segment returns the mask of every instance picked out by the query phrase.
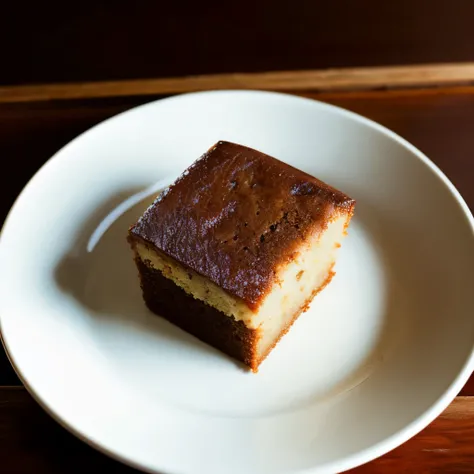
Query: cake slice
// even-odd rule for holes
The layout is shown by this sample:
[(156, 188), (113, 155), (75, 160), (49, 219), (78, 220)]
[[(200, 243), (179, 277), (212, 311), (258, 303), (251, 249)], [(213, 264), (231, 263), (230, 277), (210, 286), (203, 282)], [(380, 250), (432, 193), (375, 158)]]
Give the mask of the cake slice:
[(337, 251), (353, 213), (355, 201), (339, 191), (309, 175), (259, 151), (233, 143), (220, 141), (185, 171), (179, 179), (161, 194), (130, 229), (128, 239), (133, 250), (139, 273), (144, 300), (149, 309), (205, 342), (247, 365), (255, 371), (300, 314), (307, 309), (314, 296), (331, 281)]

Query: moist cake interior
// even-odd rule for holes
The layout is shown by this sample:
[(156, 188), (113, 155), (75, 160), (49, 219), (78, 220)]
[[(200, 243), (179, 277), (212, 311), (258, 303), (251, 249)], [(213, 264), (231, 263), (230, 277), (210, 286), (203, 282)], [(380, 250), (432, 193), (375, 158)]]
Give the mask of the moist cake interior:
[(302, 311), (306, 310), (313, 297), (331, 280), (337, 251), (353, 213), (355, 202), (350, 197), (312, 176), (261, 152), (235, 143), (218, 142), (186, 170), (177, 181), (163, 192), (130, 229), (128, 238), (135, 255), (145, 302), (151, 310), (211, 345), (242, 361), (255, 371)]
[(147, 245), (143, 242), (137, 243), (135, 247), (136, 256), (144, 265), (159, 272), (189, 295), (213, 307), (225, 315), (243, 323), (249, 328), (257, 330), (258, 336), (256, 351), (256, 357), (259, 363), (263, 360), (271, 349), (288, 329), (299, 314), (306, 309), (313, 297), (331, 281), (337, 250), (344, 236), (349, 216), (341, 215), (328, 224), (327, 228), (321, 235), (315, 234), (290, 262), (279, 269), (273, 287), (257, 310), (253, 311), (241, 300), (230, 295), (224, 290), (211, 281)]

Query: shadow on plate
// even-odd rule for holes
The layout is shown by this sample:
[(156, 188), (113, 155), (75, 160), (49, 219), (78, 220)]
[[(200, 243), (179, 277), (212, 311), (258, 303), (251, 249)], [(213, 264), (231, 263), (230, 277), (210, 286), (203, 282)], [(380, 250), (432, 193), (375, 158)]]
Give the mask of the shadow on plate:
[[(195, 355), (221, 358), (247, 372), (243, 365), (223, 355), (216, 350), (149, 311), (143, 303), (138, 277), (132, 254), (126, 239), (128, 229), (151, 203), (156, 193), (131, 206), (122, 213), (113, 214), (114, 210), (120, 209), (143, 189), (132, 188), (124, 190), (105, 202), (83, 224), (81, 233), (57, 267), (55, 274), (56, 281), (62, 291), (70, 295), (87, 310), (89, 315), (105, 325), (117, 325), (129, 331), (137, 331), (155, 338), (157, 345), (165, 339), (172, 342), (174, 347), (185, 346), (187, 351), (195, 351)], [(399, 346), (400, 341), (407, 329), (400, 315), (412, 313), (403, 308), (405, 303), (400, 285), (405, 269), (393, 258), (394, 250), (387, 250), (387, 246), (392, 244), (386, 240), (387, 224), (379, 220), (376, 210), (365, 209), (361, 205), (356, 217), (366, 234), (371, 238), (381, 260), (391, 257), (382, 264), (387, 270), (385, 277), (384, 312), (375, 343), (366, 358), (347, 376), (336, 385), (305, 400), (298, 401), (302, 406), (322, 401), (349, 392), (369, 378), (393, 348)], [(104, 229), (102, 235), (96, 234), (106, 221), (110, 221), (108, 228)]]
[[(383, 213), (364, 202), (363, 206), (359, 205), (354, 218), (364, 230), (365, 236), (370, 239), (372, 246), (383, 269), (383, 304), (380, 317), (381, 323), (371, 348), (364, 359), (360, 361), (357, 368), (330, 389), (321, 395), (306, 401), (308, 406), (344, 395), (358, 387), (371, 377), (384, 363), (389, 358), (394, 356), (410, 333), (410, 316), (415, 310), (416, 302), (411, 299), (404, 298), (404, 280), (407, 272), (404, 258), (396, 258), (399, 245), (395, 238), (397, 234), (389, 231), (396, 225), (388, 219)], [(359, 269), (361, 281), (364, 277), (364, 268)], [(399, 233), (403, 226), (399, 223)]]
[[(151, 203), (157, 193), (142, 200), (137, 204), (131, 203), (131, 207), (114, 216), (114, 210), (122, 210), (133, 197), (144, 190), (134, 188), (124, 190), (108, 200), (93, 213), (82, 226), (82, 232), (55, 269), (55, 280), (62, 291), (68, 294), (86, 309), (89, 315), (102, 323), (124, 327), (128, 330), (146, 333), (147, 337), (156, 337), (157, 341), (172, 340), (174, 345), (186, 345), (187, 350), (204, 352), (209, 356), (221, 356), (216, 350), (149, 311), (144, 304), (141, 293), (137, 271), (131, 250), (126, 239), (128, 229)], [(101, 229), (105, 221), (111, 221), (107, 229)], [(103, 231), (102, 235), (97, 235), (97, 229)]]

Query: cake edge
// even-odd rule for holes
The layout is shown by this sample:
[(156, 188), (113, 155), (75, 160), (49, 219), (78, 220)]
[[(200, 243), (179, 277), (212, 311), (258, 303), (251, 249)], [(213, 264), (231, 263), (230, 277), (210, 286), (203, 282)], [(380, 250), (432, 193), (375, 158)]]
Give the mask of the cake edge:
[[(163, 189), (153, 202), (128, 230), (129, 235), (141, 240), (170, 258), (180, 263), (183, 267), (187, 267), (213, 282), (233, 296), (242, 299), (248, 307), (256, 312), (275, 282), (274, 273), (268, 271), (263, 284), (259, 279), (258, 289), (251, 291), (251, 289), (257, 285), (252, 283), (255, 279), (248, 279), (249, 285), (244, 287), (237, 285), (233, 279), (221, 277), (221, 273), (214, 270), (220, 268), (217, 263), (212, 272), (206, 271), (204, 267), (195, 265), (178, 252), (170, 250), (169, 246), (159, 245), (152, 235), (145, 232), (147, 217), (152, 214), (153, 208), (164, 203), (171, 194), (183, 184), (186, 180), (191, 179), (190, 175), (200, 164), (210, 158), (214, 151), (220, 147), (236, 147), (270, 160), (289, 173), (304, 180), (303, 186), (306, 182), (315, 184), (319, 189), (324, 191), (325, 198), (332, 208), (327, 217), (320, 221), (314, 221), (308, 227), (305, 238), (316, 232), (321, 234), (325, 232), (328, 224), (339, 215), (343, 214), (349, 216), (349, 222), (352, 217), (357, 201), (344, 192), (330, 184), (282, 160), (257, 149), (225, 140), (218, 140), (188, 166), (175, 181)], [(285, 252), (288, 258), (299, 250), (289, 245)], [(279, 221), (275, 221), (272, 225), (277, 225)], [(154, 218), (150, 217), (150, 223)]]
[[(261, 357), (258, 353), (258, 344), (261, 337), (261, 328), (250, 328), (241, 320), (237, 320), (203, 301), (199, 300), (188, 294), (160, 271), (147, 265), (139, 256), (135, 254), (135, 262), (138, 270), (144, 303), (152, 313), (162, 318), (206, 344), (246, 366), (254, 373), (258, 373), (259, 367), (288, 332), (299, 317), (308, 310), (311, 303), (318, 293), (324, 290), (331, 281), (335, 274), (334, 270), (335, 260), (328, 268), (328, 273), (322, 284), (312, 292), (310, 296), (293, 315), (288, 323), (279, 331), (278, 336)], [(215, 338), (202, 337), (195, 331), (189, 329), (190, 318), (187, 314), (182, 320), (162, 307), (159, 309), (159, 301), (153, 298), (153, 292), (146, 287), (150, 284), (160, 291), (164, 287), (159, 285), (159, 279), (171, 285), (178, 298), (189, 305), (188, 311), (194, 312), (197, 307), (204, 307), (208, 314), (214, 315), (216, 325), (225, 325), (226, 331), (222, 332)], [(236, 341), (231, 341), (230, 337), (238, 333), (242, 344), (238, 344), (242, 357), (238, 356), (235, 351)], [(222, 346), (222, 340), (219, 342), (219, 337), (227, 340), (234, 345), (234, 350)]]
[[(188, 294), (160, 271), (147, 265), (140, 257), (136, 256), (135, 261), (138, 270), (144, 303), (153, 314), (164, 319), (197, 339), (243, 364), (254, 372), (257, 372), (258, 366), (257, 348), (261, 335), (260, 328), (250, 328), (243, 322), (225, 314), (203, 301), (199, 300)], [(168, 306), (159, 300), (155, 291), (170, 295), (172, 293)], [(175, 305), (172, 300), (178, 300), (181, 307), (174, 311)], [(194, 325), (193, 318), (199, 318), (199, 324)]]
[(260, 365), (269, 355), (275, 348), (281, 340), (289, 331), (298, 318), (305, 312), (309, 309), (310, 305), (315, 297), (329, 285), (336, 273), (334, 270), (335, 260), (329, 268), (327, 276), (323, 282), (318, 288), (314, 289), (310, 296), (297, 311), (296, 311), (291, 319), (280, 332), (278, 336), (273, 343), (259, 359), (257, 366), (257, 370), (253, 371), (254, 373), (258, 372), (258, 368)]

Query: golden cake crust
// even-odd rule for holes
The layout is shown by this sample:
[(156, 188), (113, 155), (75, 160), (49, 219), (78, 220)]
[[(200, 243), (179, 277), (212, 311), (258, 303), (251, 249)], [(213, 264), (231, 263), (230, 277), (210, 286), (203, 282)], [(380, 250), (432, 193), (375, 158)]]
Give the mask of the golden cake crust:
[(241, 299), (251, 308), (256, 310), (275, 282), (279, 268), (292, 260), (299, 247), (314, 233), (324, 231), (329, 221), (340, 213), (352, 214), (355, 202), (350, 197), (315, 178), (259, 151), (233, 143), (220, 141), (198, 160), (171, 186), (161, 195), (130, 230), (130, 238), (143, 241), (210, 280), (234, 296)]

